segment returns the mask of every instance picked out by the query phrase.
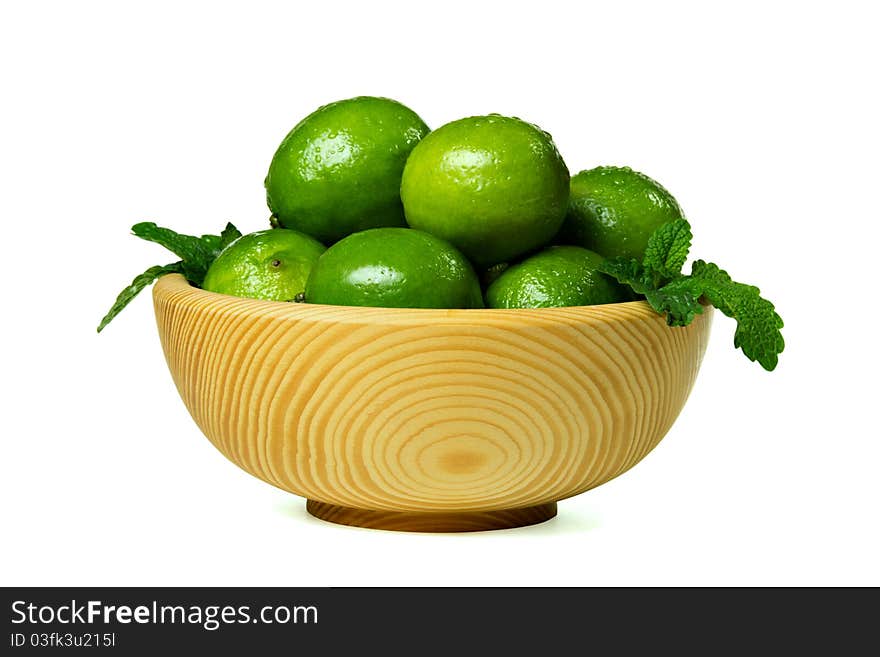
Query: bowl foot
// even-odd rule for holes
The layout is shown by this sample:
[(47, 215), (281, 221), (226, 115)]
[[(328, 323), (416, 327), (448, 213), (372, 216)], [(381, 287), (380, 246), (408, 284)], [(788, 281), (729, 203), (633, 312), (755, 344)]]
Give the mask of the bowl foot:
[(401, 512), (368, 510), (345, 507), (312, 500), (307, 500), (307, 511), (312, 515), (323, 520), (339, 524), (368, 528), (398, 531), (427, 532), (458, 532), (481, 531), (512, 528), (537, 524), (553, 518), (557, 513), (557, 504), (553, 502), (525, 508), (477, 512)]

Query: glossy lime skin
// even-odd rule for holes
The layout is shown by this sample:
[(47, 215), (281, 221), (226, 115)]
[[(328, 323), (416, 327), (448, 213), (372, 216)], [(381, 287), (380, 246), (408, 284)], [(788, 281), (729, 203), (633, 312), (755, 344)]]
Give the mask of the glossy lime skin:
[(580, 172), (571, 179), (571, 194), (567, 216), (557, 239), (558, 243), (571, 244), (591, 249), (608, 258), (621, 256), (640, 259), (643, 255), (650, 235), (663, 224), (683, 217), (682, 211), (673, 196), (656, 181), (627, 167), (604, 166)]
[(234, 296), (279, 301), (291, 301), (304, 291), (307, 278), (318, 259), (326, 249), (322, 244), (307, 235), (288, 229), (270, 229), (244, 235), (225, 248), (210, 266), (203, 282), (203, 288), (210, 291)]
[(483, 307), (478, 279), (471, 265), (460, 252), (443, 240), (423, 232), (405, 228), (378, 228), (352, 234), (329, 248), (313, 269), (306, 286), (305, 300), (310, 303), (334, 305), (398, 308), (466, 308)]
[(573, 246), (552, 246), (545, 249), (504, 271), (489, 287), (486, 294), (487, 305), (491, 308), (538, 308), (594, 305), (627, 301), (631, 298), (620, 285), (597, 269), (605, 259), (593, 251)]
[(299, 230), (328, 245), (353, 232), (380, 226), (406, 226), (399, 193), (404, 164), (412, 149), (429, 130), (425, 123), (410, 109), (391, 99), (372, 97), (358, 97), (324, 105), (297, 124), (284, 139), (272, 159), (265, 183), (268, 204), (279, 226)]
[(401, 195), (408, 225), (433, 234), (452, 243), (477, 265), (487, 267), (513, 258), (549, 242), (561, 227), (567, 208), (569, 193), (569, 172), (550, 136), (539, 128), (520, 119), (491, 115), (466, 118), (446, 124), (428, 135), (414, 148), (403, 172)]

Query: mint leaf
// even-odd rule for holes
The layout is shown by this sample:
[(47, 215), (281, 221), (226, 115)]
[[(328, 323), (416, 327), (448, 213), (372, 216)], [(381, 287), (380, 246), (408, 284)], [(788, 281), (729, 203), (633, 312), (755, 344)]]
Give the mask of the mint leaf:
[(152, 222), (142, 222), (132, 226), (132, 232), (142, 239), (159, 244), (172, 252), (192, 267), (204, 265), (207, 270), (207, 263), (219, 246), (220, 238), (216, 236), (207, 236), (197, 237), (178, 233), (170, 229), (161, 227)]
[(178, 233), (170, 229), (161, 227), (152, 222), (142, 222), (133, 226), (132, 231), (137, 237), (162, 245), (182, 259), (182, 272), (191, 283), (200, 286), (210, 265), (224, 247), (242, 234), (233, 224), (228, 223), (220, 235), (204, 235), (197, 237)]
[(680, 277), (656, 290), (651, 290), (645, 293), (646, 299), (656, 312), (666, 315), (666, 321), (669, 326), (686, 326), (690, 324), (696, 315), (703, 313), (703, 307), (700, 303), (701, 289), (695, 284), (694, 280), (688, 277)]
[(215, 257), (227, 246), (233, 241), (239, 237), (241, 237), (241, 233), (233, 224), (228, 222), (220, 235), (202, 235), (199, 238), (206, 250)]
[(655, 289), (653, 278), (645, 269), (641, 263), (633, 259), (622, 257), (618, 257), (605, 260), (598, 269), (603, 273), (615, 278), (618, 282), (629, 286), (632, 290), (638, 294), (645, 294), (650, 291)]
[(602, 272), (629, 286), (635, 293), (642, 294), (654, 310), (664, 315), (669, 326), (677, 327), (690, 325), (696, 315), (703, 313), (703, 303), (710, 303), (721, 312), (737, 321), (734, 343), (751, 361), (756, 361), (769, 372), (776, 368), (779, 354), (784, 350), (783, 322), (770, 301), (760, 296), (760, 290), (756, 287), (733, 281), (729, 274), (713, 263), (697, 260), (693, 263), (690, 275), (681, 275), (681, 269), (688, 255), (692, 236), (689, 224), (683, 219), (664, 224), (651, 236), (642, 262), (627, 258), (608, 258), (600, 268)]
[(103, 318), (97, 328), (97, 332), (101, 332), (112, 319), (116, 317), (140, 291), (164, 274), (182, 272), (182, 262), (177, 262), (171, 264), (151, 267), (141, 274), (134, 278), (131, 284), (126, 287), (120, 292), (111, 308)]
[(201, 235), (198, 239), (201, 243), (202, 251), (208, 255), (219, 252), (221, 243), (221, 235)]
[(600, 268), (602, 272), (629, 286), (635, 293), (642, 294), (655, 311), (666, 316), (667, 324), (671, 326), (686, 326), (692, 321), (695, 315), (702, 313), (702, 307), (699, 301), (701, 290), (695, 289), (689, 278), (681, 276), (661, 287), (657, 285), (655, 277), (650, 274), (642, 264), (633, 259), (625, 258), (607, 259)]
[(134, 279), (118, 296), (115, 302), (98, 327), (99, 332), (145, 287), (166, 273), (182, 273), (192, 285), (201, 286), (208, 269), (222, 250), (242, 234), (232, 223), (227, 223), (220, 235), (203, 235), (199, 237), (181, 234), (167, 228), (160, 227), (152, 222), (142, 222), (132, 226), (132, 231), (137, 237), (162, 245), (182, 259), (172, 264), (151, 267)]
[(692, 265), (691, 276), (697, 278), (714, 283), (723, 284), (733, 282), (729, 274), (713, 263), (708, 263), (702, 260), (696, 260)]
[(222, 250), (238, 238), (242, 236), (242, 233), (229, 221), (221, 233), (219, 244), (219, 250)]
[(681, 275), (682, 268), (688, 256), (692, 239), (691, 227), (685, 219), (679, 219), (667, 223), (656, 229), (649, 239), (642, 262), (645, 269), (664, 279), (672, 279)]
[(778, 365), (778, 356), (784, 349), (784, 340), (780, 330), (785, 325), (770, 301), (762, 297), (757, 287), (733, 281), (727, 273), (714, 264), (699, 260), (693, 263), (691, 278), (702, 287), (702, 293), (706, 300), (724, 314), (735, 319), (737, 323), (734, 339), (734, 348), (740, 348), (749, 360), (756, 361), (768, 371), (772, 371)]

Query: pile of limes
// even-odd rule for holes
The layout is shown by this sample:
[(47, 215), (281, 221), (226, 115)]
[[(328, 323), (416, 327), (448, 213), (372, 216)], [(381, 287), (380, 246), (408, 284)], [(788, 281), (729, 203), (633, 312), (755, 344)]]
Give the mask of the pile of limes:
[(282, 141), (271, 162), (265, 184), (273, 228), (242, 236), (225, 248), (209, 268), (202, 287), (213, 292), (263, 299), (339, 305), (422, 308), (527, 308), (600, 304), (631, 300), (632, 293), (598, 270), (605, 257), (640, 257), (653, 230), (683, 215), (674, 198), (655, 181), (628, 168), (600, 167), (571, 176), (550, 135), (524, 120), (497, 115), (463, 118), (431, 131), (416, 113), (394, 100), (362, 96), (323, 106), (299, 122)]

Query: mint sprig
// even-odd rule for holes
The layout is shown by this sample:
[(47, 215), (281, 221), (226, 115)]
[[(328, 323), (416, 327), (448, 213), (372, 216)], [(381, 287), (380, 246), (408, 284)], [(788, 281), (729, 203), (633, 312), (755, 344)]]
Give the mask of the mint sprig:
[(192, 285), (201, 286), (208, 268), (220, 252), (230, 243), (241, 236), (241, 232), (229, 222), (219, 235), (203, 235), (199, 237), (181, 234), (167, 228), (160, 227), (152, 222), (141, 222), (132, 227), (133, 234), (141, 238), (161, 245), (182, 259), (170, 264), (153, 266), (134, 278), (132, 282), (121, 291), (110, 309), (100, 322), (97, 329), (99, 333), (124, 309), (139, 292), (163, 275), (171, 273), (182, 273)]
[(658, 313), (664, 314), (669, 326), (687, 326), (703, 309), (703, 303), (711, 304), (724, 314), (735, 319), (737, 323), (734, 339), (734, 346), (741, 349), (749, 360), (756, 361), (769, 372), (778, 365), (778, 355), (784, 350), (784, 341), (780, 330), (784, 323), (770, 301), (761, 297), (757, 287), (736, 282), (723, 270), (713, 263), (697, 260), (693, 264), (689, 275), (683, 274), (681, 270), (687, 258), (692, 239), (691, 227), (686, 220), (680, 219), (665, 224), (656, 230), (649, 240), (643, 259), (613, 258), (606, 260), (601, 270), (641, 294)]
[(112, 319), (124, 309), (133, 298), (143, 289), (154, 282), (156, 279), (165, 274), (172, 273), (182, 273), (182, 262), (178, 262), (166, 265), (159, 265), (151, 267), (134, 278), (131, 284), (126, 287), (120, 292), (111, 308), (103, 318), (96, 331), (101, 332)]
[(688, 256), (692, 240), (692, 233), (689, 223), (685, 220), (668, 222), (656, 230), (651, 237), (647, 245), (643, 259), (643, 264), (645, 268), (660, 276), (670, 279), (679, 276)]

